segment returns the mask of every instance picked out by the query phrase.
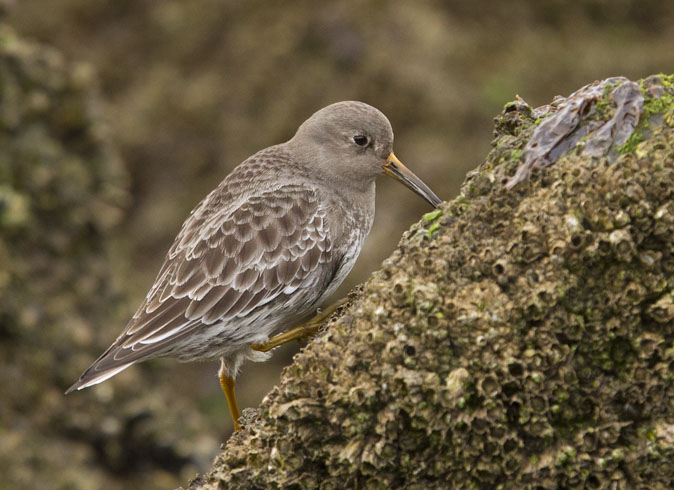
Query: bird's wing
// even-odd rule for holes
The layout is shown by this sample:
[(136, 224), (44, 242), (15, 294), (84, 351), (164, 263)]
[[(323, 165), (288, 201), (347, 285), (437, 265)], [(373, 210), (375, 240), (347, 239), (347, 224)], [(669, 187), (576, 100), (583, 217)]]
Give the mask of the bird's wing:
[[(212, 324), (245, 317), (264, 305), (284, 300), (299, 289), (308, 288), (323, 292), (335, 273), (332, 245), (324, 208), (320, 206), (316, 193), (312, 188), (298, 184), (288, 184), (269, 191), (255, 193), (234, 209), (221, 206), (212, 192), (193, 212), (185, 223), (170, 250), (155, 282), (143, 303), (118, 339), (82, 376), (73, 388), (85, 387), (107, 378), (103, 373), (115, 373), (132, 363), (165, 353), (171, 344), (189, 335), (197, 328), (208, 328)], [(224, 332), (234, 341), (243, 339), (246, 333), (238, 331), (233, 327), (231, 332)]]

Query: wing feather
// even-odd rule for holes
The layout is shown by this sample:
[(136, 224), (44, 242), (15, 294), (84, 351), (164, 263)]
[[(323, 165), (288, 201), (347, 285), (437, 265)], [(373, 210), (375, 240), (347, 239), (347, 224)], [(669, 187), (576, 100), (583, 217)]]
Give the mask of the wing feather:
[(157, 278), (146, 299), (118, 339), (89, 369), (74, 387), (83, 387), (107, 378), (104, 373), (144, 359), (166, 354), (177, 342), (190, 335), (194, 330), (218, 323), (227, 324), (275, 301), (287, 301), (288, 295), (304, 287), (317, 297), (327, 286), (334, 272), (331, 259), (333, 248), (324, 210), (319, 204), (317, 193), (306, 185), (289, 184), (251, 196), (235, 209), (223, 206), (222, 199), (212, 193), (198, 206), (185, 223), (169, 252)]

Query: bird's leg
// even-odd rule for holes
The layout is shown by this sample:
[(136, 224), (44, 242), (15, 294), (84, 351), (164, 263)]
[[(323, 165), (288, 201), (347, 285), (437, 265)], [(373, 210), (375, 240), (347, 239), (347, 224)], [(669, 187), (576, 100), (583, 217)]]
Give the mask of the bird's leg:
[(235, 393), (235, 380), (227, 374), (223, 364), (220, 370), (219, 377), (222, 388), (226, 397), (228, 406), (234, 423), (234, 430), (237, 431), (241, 430), (241, 426), (238, 420), (240, 417), (240, 413)]
[(293, 340), (298, 340), (313, 336), (317, 332), (324, 320), (331, 316), (337, 309), (347, 303), (348, 298), (343, 298), (323, 310), (305, 323), (288, 331), (273, 337), (263, 344), (255, 344), (251, 345), (251, 349), (262, 352), (266, 352)]

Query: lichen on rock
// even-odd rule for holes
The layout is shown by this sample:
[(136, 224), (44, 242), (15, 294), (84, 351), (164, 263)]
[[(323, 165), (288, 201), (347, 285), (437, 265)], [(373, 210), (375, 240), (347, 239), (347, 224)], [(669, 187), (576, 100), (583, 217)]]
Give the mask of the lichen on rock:
[[(280, 384), (263, 401), (259, 409), (246, 411), (244, 429), (231, 438), (209, 473), (190, 483), (192, 488), (671, 488), (674, 483), (674, 292), (674, 123), (674, 76), (658, 75), (635, 83), (619, 78), (592, 101), (593, 110), (579, 110), (575, 128), (592, 125), (595, 133), (610, 122), (641, 114), (630, 134), (611, 128), (589, 152), (587, 138), (579, 138), (543, 166), (532, 166), (511, 190), (507, 188), (531, 139), (557, 109), (547, 106), (536, 111), (521, 100), (506, 105), (496, 124), (494, 147), (485, 161), (463, 184), (460, 196), (424, 218), (406, 234), (395, 252), (352, 299), (352, 304), (286, 367)], [(643, 105), (621, 106), (620, 87), (624, 85), (634, 101), (643, 96)]]

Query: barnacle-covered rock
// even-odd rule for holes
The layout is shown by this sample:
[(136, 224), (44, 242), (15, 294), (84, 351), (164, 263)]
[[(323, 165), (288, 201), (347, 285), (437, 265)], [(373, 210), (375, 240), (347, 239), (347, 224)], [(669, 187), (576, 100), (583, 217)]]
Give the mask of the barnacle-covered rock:
[(210, 473), (192, 482), (191, 488), (637, 488), (671, 488), (674, 484), (674, 311), (672, 274), (674, 267), (674, 225), (672, 199), (674, 184), (674, 130), (665, 117), (674, 107), (674, 76), (659, 75), (637, 82), (616, 78), (594, 84), (549, 106), (532, 110), (522, 99), (507, 105), (497, 122), (495, 146), (484, 164), (468, 177), (458, 198), (420, 220), (402, 240), (399, 247), (354, 299), (351, 307), (300, 354), (259, 408), (248, 413), (244, 430), (231, 438)]

